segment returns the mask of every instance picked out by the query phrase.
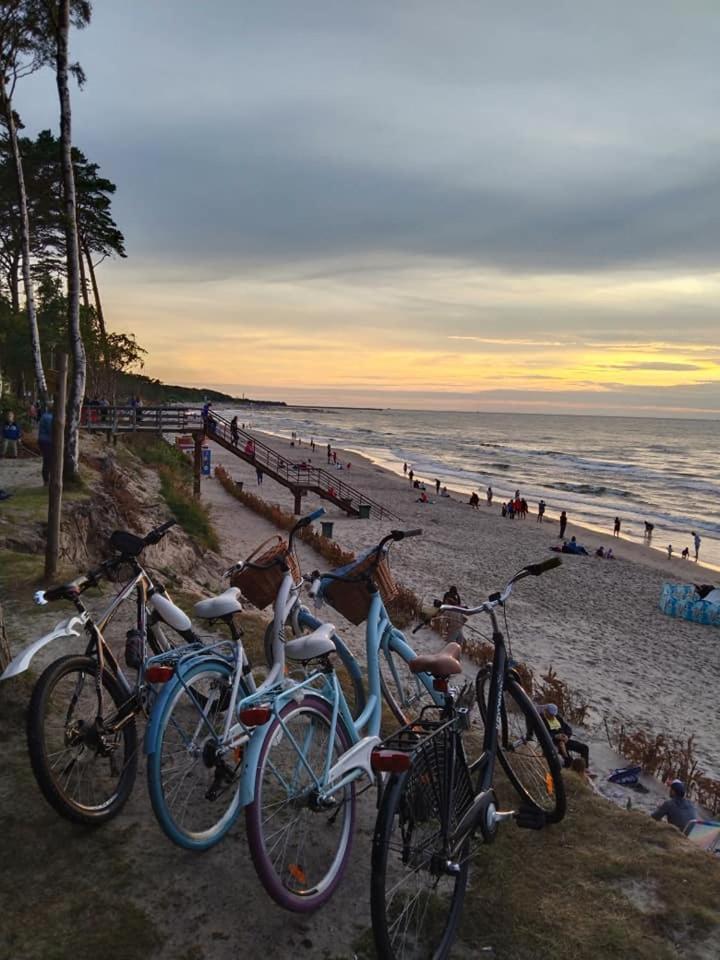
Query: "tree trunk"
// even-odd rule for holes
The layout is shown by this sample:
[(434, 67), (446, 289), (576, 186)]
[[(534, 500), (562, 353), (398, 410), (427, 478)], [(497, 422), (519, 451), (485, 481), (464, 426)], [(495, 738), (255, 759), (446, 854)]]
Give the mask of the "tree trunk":
[(66, 435), (65, 470), (68, 479), (76, 479), (79, 469), (79, 432), (86, 377), (86, 356), (80, 328), (79, 305), (79, 295), (80, 283), (75, 186), (71, 152), (71, 112), (68, 73), (69, 0), (59, 0), (58, 11), (56, 76), (60, 105), (60, 121), (67, 267), (69, 348), (73, 361), (73, 373), (70, 384)]
[[(35, 378), (38, 396), (44, 407), (47, 403), (48, 397), (47, 384), (43, 367), (39, 334), (32, 281), (30, 271), (31, 254), (30, 247), (30, 230), (24, 174), (17, 136), (17, 130), (11, 101), (8, 97), (3, 73), (0, 69), (0, 98), (5, 118), (14, 161), (19, 204), (22, 253), (22, 268)], [(17, 284), (14, 293), (17, 295)]]
[(82, 254), (82, 246), (79, 242), (80, 253), (79, 258), (80, 286), (84, 309), (89, 315), (90, 305), (87, 284), (87, 280), (84, 265), (84, 260)]
[(83, 251), (86, 259), (92, 287), (96, 313), (100, 333), (101, 343), (105, 364), (109, 368), (110, 362), (105, 321), (94, 264), (92, 262), (91, 252), (86, 242), (83, 246)]
[(2, 606), (0, 603), (0, 671), (1, 673), (10, 662), (11, 658), (9, 644), (6, 633)]
[(17, 315), (20, 311), (19, 282), (20, 262), (19, 257), (14, 257), (10, 269), (8, 276), (8, 284), (10, 289), (11, 303), (13, 313)]

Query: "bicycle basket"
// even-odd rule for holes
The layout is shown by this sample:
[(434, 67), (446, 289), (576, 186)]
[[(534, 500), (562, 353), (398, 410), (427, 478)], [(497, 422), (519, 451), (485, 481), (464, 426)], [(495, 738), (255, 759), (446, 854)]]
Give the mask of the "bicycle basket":
[(388, 603), (398, 595), (398, 589), (390, 570), (386, 552), (376, 561), (376, 555), (374, 551), (335, 572), (353, 578), (346, 580), (329, 580), (323, 588), (323, 597), (330, 605), (352, 623), (358, 625), (365, 621), (369, 612), (371, 595), (368, 588), (368, 584), (363, 575), (369, 573), (379, 590), (384, 603)]
[(233, 575), (231, 579), (231, 585), (239, 588), (243, 596), (253, 605), (259, 609), (263, 609), (274, 602), (285, 572), (283, 567), (287, 566), (291, 571), (294, 581), (297, 585), (301, 579), (300, 569), (295, 555), (289, 550), (288, 543), (279, 535), (275, 535), (261, 544), (245, 559), (266, 567), (265, 569), (244, 568)]

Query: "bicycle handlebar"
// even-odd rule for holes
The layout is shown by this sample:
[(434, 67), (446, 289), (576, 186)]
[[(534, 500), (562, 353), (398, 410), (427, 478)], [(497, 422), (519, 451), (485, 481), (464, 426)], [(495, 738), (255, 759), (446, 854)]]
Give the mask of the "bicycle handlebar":
[(469, 617), (481, 612), (491, 613), (496, 606), (502, 606), (510, 595), (513, 587), (516, 582), (529, 576), (538, 576), (560, 565), (562, 561), (560, 557), (553, 557), (535, 564), (530, 564), (523, 568), (510, 579), (502, 591), (491, 594), (487, 601), (476, 607), (465, 607), (457, 605), (446, 605), (436, 600), (432, 603), (439, 612), (455, 612)]
[(174, 519), (165, 522), (152, 530), (143, 538), (146, 545), (154, 545), (160, 541), (168, 530), (177, 525), (178, 521)]

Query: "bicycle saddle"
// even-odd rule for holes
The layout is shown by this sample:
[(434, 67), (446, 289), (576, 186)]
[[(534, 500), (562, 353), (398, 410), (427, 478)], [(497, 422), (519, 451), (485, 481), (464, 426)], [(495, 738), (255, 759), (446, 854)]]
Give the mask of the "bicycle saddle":
[(239, 600), (240, 590), (235, 587), (230, 587), (222, 594), (197, 602), (194, 607), (194, 615), (200, 619), (215, 619), (242, 611), (242, 607)]
[(335, 631), (335, 625), (326, 623), (321, 625), (311, 633), (285, 642), (285, 654), (290, 660), (307, 661), (335, 651), (335, 644), (331, 637)]
[(434, 654), (426, 654), (420, 655), (409, 661), (408, 666), (412, 673), (428, 672), (435, 677), (445, 677), (461, 673), (463, 669), (460, 662), (461, 646), (455, 642), (451, 642), (438, 652)]

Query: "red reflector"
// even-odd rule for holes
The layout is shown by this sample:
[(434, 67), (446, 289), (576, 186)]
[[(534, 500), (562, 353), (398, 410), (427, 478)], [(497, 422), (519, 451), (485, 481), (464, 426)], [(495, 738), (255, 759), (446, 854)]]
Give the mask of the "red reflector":
[(250, 727), (263, 725), (269, 721), (272, 713), (270, 706), (255, 706), (243, 709), (239, 713), (240, 721), (246, 726)]
[(379, 772), (399, 773), (408, 770), (411, 764), (411, 758), (409, 754), (402, 751), (398, 751), (382, 749), (373, 750), (371, 757), (371, 764), (374, 771)]
[(163, 665), (153, 665), (148, 668), (145, 673), (145, 677), (148, 682), (154, 684), (167, 682), (172, 678), (174, 671), (174, 667)]
[(448, 692), (448, 679), (435, 678), (433, 681), (433, 685), (434, 689), (440, 692)]

